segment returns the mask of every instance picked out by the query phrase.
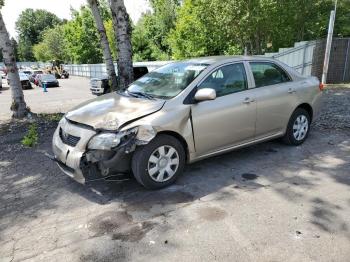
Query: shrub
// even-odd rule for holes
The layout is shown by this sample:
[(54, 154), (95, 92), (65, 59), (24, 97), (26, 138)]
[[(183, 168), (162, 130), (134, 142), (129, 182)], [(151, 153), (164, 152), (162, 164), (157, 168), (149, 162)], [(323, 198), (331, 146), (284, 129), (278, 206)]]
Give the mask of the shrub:
[(29, 126), (29, 129), (27, 133), (23, 138), (21, 142), (23, 146), (31, 147), (35, 146), (38, 142), (38, 136), (37, 125), (38, 124), (34, 123)]

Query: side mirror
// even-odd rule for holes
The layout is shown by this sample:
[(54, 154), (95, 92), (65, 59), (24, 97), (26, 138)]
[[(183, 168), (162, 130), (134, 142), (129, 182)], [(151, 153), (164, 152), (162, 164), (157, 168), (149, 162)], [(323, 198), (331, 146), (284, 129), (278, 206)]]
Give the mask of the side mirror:
[(216, 99), (216, 91), (214, 89), (210, 88), (202, 88), (204, 89), (199, 89), (195, 94), (194, 99), (197, 101), (201, 101), (212, 100)]

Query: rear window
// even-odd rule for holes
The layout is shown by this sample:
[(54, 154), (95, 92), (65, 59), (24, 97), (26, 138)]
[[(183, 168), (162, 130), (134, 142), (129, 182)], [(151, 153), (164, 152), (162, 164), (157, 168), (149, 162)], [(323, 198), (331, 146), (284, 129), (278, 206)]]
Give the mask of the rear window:
[(41, 78), (43, 80), (47, 80), (45, 81), (50, 80), (56, 80), (55, 76), (53, 75), (42, 75)]
[(256, 87), (260, 87), (265, 86), (278, 84), (290, 81), (292, 80), (290, 78), (284, 70), (275, 64), (274, 63), (264, 62), (250, 62), (251, 69), (254, 77)]

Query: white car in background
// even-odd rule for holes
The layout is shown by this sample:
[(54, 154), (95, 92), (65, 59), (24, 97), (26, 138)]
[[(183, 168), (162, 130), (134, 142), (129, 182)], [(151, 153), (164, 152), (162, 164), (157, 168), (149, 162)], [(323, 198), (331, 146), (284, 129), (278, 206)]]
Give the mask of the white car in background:
[(5, 72), (0, 70), (0, 73), (1, 79), (5, 79), (6, 77), (6, 73)]
[[(28, 77), (25, 73), (20, 71), (19, 74), (21, 85), (23, 90), (26, 89), (31, 89), (33, 88)], [(10, 85), (10, 80), (8, 77), (7, 80), (8, 85)]]

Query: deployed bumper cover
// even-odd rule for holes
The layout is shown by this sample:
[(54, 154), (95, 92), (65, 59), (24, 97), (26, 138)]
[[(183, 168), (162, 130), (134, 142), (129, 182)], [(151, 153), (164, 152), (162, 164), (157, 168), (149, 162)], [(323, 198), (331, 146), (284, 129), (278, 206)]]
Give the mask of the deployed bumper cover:
[(60, 122), (54, 134), (53, 139), (52, 147), (55, 159), (59, 166), (62, 171), (80, 183), (85, 183), (85, 178), (82, 171), (81, 166), (81, 160), (84, 153), (85, 153), (87, 144), (91, 138), (91, 137), (97, 133), (92, 129), (73, 124), (68, 122), (64, 117)]

